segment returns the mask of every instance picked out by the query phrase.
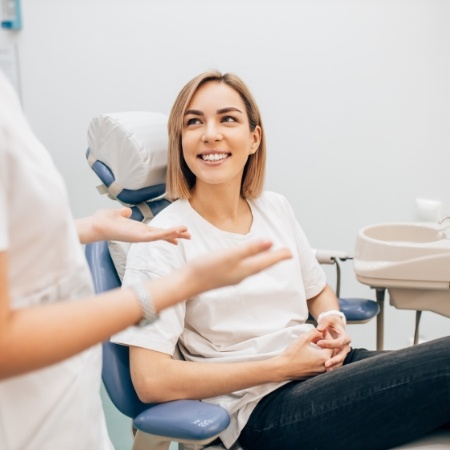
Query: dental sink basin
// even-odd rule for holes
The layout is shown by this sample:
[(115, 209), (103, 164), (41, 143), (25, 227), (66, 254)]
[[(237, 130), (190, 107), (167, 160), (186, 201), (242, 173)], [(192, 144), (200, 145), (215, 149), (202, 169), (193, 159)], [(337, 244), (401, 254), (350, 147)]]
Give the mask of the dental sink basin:
[(381, 224), (367, 227), (364, 231), (364, 235), (375, 240), (379, 240), (389, 242), (394, 242), (415, 243), (419, 244), (423, 243), (439, 241), (445, 237), (444, 233), (435, 227), (430, 225), (410, 224)]
[(428, 310), (450, 317), (450, 227), (431, 223), (384, 223), (369, 226), (360, 230), (357, 237), (354, 258), (354, 269), (358, 280), (362, 283), (375, 288), (388, 288), (391, 304), (399, 309)]

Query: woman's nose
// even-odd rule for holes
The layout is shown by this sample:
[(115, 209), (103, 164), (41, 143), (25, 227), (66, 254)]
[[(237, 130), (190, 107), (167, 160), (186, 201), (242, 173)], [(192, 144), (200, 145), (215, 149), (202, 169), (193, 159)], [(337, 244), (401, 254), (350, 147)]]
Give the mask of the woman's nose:
[(206, 127), (205, 132), (202, 137), (202, 142), (207, 143), (216, 142), (221, 140), (222, 136), (216, 124), (214, 123), (208, 123)]

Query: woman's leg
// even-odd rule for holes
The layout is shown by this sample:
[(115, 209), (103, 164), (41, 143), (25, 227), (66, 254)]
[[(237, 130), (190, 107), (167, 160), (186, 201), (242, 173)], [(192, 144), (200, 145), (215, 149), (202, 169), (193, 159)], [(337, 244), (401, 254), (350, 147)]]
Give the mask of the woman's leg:
[(354, 350), (346, 360), (346, 366), (302, 382), (290, 382), (262, 399), (253, 412), (239, 439), (240, 443), (248, 450), (291, 450), (387, 449), (414, 439), (450, 422), (450, 336), (405, 349), (378, 354), (364, 350)]

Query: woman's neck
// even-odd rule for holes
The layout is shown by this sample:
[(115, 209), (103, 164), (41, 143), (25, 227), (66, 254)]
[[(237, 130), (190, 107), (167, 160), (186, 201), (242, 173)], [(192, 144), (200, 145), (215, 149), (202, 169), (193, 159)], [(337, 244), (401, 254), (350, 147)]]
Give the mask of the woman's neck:
[(253, 219), (251, 210), (246, 200), (241, 197), (239, 192), (228, 187), (216, 186), (212, 185), (202, 186), (196, 185), (193, 190), (190, 202), (192, 208), (206, 220), (216, 227), (224, 231), (240, 234), (247, 234), (251, 227)]

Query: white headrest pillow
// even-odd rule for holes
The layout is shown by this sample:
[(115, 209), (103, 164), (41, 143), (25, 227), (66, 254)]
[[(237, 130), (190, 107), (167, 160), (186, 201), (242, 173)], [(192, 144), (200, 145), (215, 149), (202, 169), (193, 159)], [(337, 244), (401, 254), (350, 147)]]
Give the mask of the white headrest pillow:
[(167, 116), (161, 113), (151, 112), (125, 112), (121, 113), (102, 114), (92, 119), (88, 131), (88, 143), (91, 156), (107, 165), (114, 175), (116, 182), (126, 189), (134, 190), (165, 183), (166, 174), (168, 141), (167, 132)]

